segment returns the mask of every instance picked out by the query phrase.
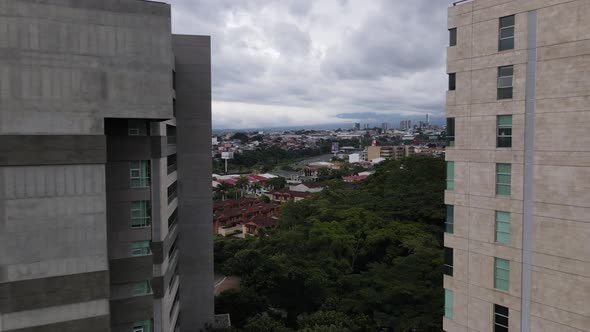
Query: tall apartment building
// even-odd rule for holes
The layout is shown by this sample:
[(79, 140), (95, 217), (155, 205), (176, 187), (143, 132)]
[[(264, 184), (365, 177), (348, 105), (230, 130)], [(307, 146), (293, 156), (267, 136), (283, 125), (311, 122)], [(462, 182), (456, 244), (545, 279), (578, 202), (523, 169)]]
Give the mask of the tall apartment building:
[(213, 319), (212, 229), (210, 140), (211, 126), (210, 37), (171, 34), (171, 8), (168, 4), (139, 0), (1, 0), (0, 5), (0, 331), (24, 332), (69, 331), (157, 332), (196, 331)]
[(416, 150), (414, 146), (404, 145), (398, 146), (371, 146), (367, 147), (367, 160), (371, 161), (372, 160), (378, 158), (384, 158), (388, 159), (399, 160), (404, 158), (413, 156), (416, 154)]
[(454, 142), (446, 152), (447, 168), (445, 256), (445, 309), (443, 323), (445, 331), (590, 332), (590, 134), (590, 0), (475, 0), (450, 7), (448, 13), (450, 40), (448, 59), (449, 90), (447, 94), (448, 130), (453, 129), (449, 136)]

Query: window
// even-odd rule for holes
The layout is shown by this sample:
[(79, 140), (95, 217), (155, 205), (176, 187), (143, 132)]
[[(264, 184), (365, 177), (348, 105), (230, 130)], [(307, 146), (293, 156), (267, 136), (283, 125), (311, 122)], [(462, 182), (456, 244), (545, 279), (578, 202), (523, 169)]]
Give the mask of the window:
[(446, 164), (446, 173), (447, 171), (446, 178), (446, 182), (447, 184), (446, 189), (449, 190), (454, 190), (454, 162), (452, 161), (447, 161)]
[(453, 317), (453, 293), (451, 290), (445, 289), (444, 310), (444, 317), (448, 319), (452, 319)]
[(511, 164), (496, 164), (496, 195), (501, 196), (511, 196)]
[(508, 329), (509, 323), (509, 308), (500, 305), (494, 304), (494, 332), (507, 332), (510, 330)]
[(145, 120), (131, 119), (129, 120), (128, 121), (128, 135), (131, 136), (147, 136), (149, 131), (148, 130), (148, 126), (149, 122)]
[(451, 248), (445, 247), (444, 250), (444, 274), (446, 275), (453, 276), (453, 249)]
[(512, 147), (512, 115), (501, 115), (497, 117), (497, 147)]
[(450, 91), (454, 91), (456, 88), (456, 74), (454, 73), (449, 73), (448, 76), (449, 81), (448, 84), (448, 90)]
[(132, 257), (133, 256), (140, 256), (149, 255), (151, 251), (150, 250), (150, 243), (149, 239), (144, 241), (135, 241), (130, 243), (130, 248)]
[(178, 304), (179, 298), (179, 293), (180, 293), (177, 289), (177, 292), (174, 298), (172, 303), (173, 303), (170, 309), (169, 314), (169, 318), (172, 319), (174, 311)]
[(513, 96), (513, 66), (511, 65), (509, 66), (503, 66), (498, 68), (498, 74), (497, 95), (497, 100), (507, 99), (511, 99)]
[(170, 260), (175, 253), (175, 252), (177, 248), (178, 237), (177, 237), (171, 246), (168, 251), (168, 259)]
[(172, 102), (173, 106), (173, 117), (176, 117), (176, 99), (173, 99), (173, 104)]
[(133, 289), (133, 295), (136, 296), (142, 296), (152, 294), (152, 292), (151, 285), (149, 280), (145, 280), (139, 282), (133, 283), (132, 287)]
[(446, 213), (445, 228), (445, 232), (450, 233), (448, 234), (453, 234), (454, 230), (454, 206), (452, 205), (447, 205), (446, 208)]
[(177, 181), (176, 181), (170, 185), (167, 189), (168, 201), (169, 205), (177, 196)]
[(146, 321), (142, 321), (134, 322), (132, 332), (151, 332), (151, 328), (152, 324), (151, 320), (144, 320)]
[(176, 144), (176, 127), (171, 125), (166, 125), (167, 144)]
[(150, 162), (146, 160), (140, 161), (132, 161), (129, 163), (130, 173), (130, 188), (137, 188), (148, 187), (150, 184)]
[(449, 29), (449, 47), (456, 46), (457, 40), (457, 29), (455, 28), (451, 28), (453, 29)]
[(514, 49), (514, 44), (515, 22), (515, 15), (510, 16), (502, 17), (501, 16), (499, 26), (500, 26), (499, 33), (499, 51), (509, 50)]
[(173, 154), (168, 156), (167, 157), (167, 174), (171, 174), (173, 172), (177, 170), (177, 154)]
[(456, 145), (455, 144), (455, 118), (447, 118), (446, 133), (447, 146), (451, 147)]
[(132, 201), (130, 209), (131, 215), (131, 228), (145, 227), (150, 226), (150, 218), (151, 214), (150, 207), (150, 201)]
[(495, 231), (495, 241), (499, 243), (506, 244), (510, 244), (510, 227), (511, 213), (502, 211), (496, 211), (495, 216), (496, 214)]
[(504, 259), (499, 258), (495, 258), (495, 273), (494, 288), (497, 289), (507, 291), (509, 290), (509, 280), (510, 268), (509, 261)]
[(176, 71), (173, 70), (172, 73), (172, 85), (173, 89), (176, 89)]
[(172, 214), (168, 217), (168, 228), (170, 229), (177, 221), (177, 212), (178, 208), (175, 208), (175, 209)]

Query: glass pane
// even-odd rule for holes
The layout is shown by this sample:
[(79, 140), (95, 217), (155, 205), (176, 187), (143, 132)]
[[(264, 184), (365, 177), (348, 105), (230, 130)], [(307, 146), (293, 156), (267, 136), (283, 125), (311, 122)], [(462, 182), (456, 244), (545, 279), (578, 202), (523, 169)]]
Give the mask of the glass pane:
[(140, 167), (140, 162), (138, 161), (133, 161), (131, 162), (130, 163), (130, 169), (139, 169)]
[(454, 221), (454, 206), (452, 205), (447, 205), (446, 210), (446, 221), (449, 223), (453, 223)]
[(500, 232), (507, 233), (511, 232), (510, 231), (510, 224), (505, 222), (501, 222), (500, 221), (496, 222), (496, 230)]
[(456, 75), (453, 73), (452, 73), (448, 75), (449, 79), (449, 88), (448, 86), (449, 91), (452, 91), (456, 89)]
[(511, 194), (511, 190), (510, 185), (504, 185), (501, 184), (497, 185), (497, 190), (496, 194), (500, 196), (510, 196)]
[(512, 138), (510, 137), (498, 137), (497, 142), (497, 147), (503, 148), (504, 147), (512, 147)]
[(512, 136), (512, 128), (506, 127), (504, 128), (499, 128), (498, 131), (498, 135), (501, 136)]
[(496, 279), (495, 284), (495, 288), (498, 289), (508, 291), (509, 289), (509, 282), (506, 280)]
[(511, 174), (511, 164), (497, 164), (497, 173)]
[(512, 87), (512, 76), (504, 76), (498, 78), (498, 88), (508, 88)]
[(454, 190), (454, 181), (452, 180), (447, 180), (447, 188), (445, 189), (450, 190)]
[(514, 27), (510, 27), (508, 28), (504, 28), (500, 29), (500, 38), (502, 39), (515, 36), (514, 35)]
[(506, 38), (508, 39), (503, 39), (499, 41), (499, 50), (501, 51), (506, 50), (510, 50), (514, 49), (514, 38)]
[(509, 270), (509, 261), (504, 259), (499, 258), (495, 258), (495, 264), (496, 268), (502, 269)]
[(511, 126), (512, 124), (512, 115), (500, 115), (502, 116), (498, 116), (497, 121), (499, 126)]
[(457, 41), (457, 29), (455, 28), (451, 29), (449, 29), (449, 46), (455, 46)]
[(511, 220), (511, 213), (509, 212), (500, 211), (496, 211), (496, 219), (497, 221), (506, 222), (510, 222)]
[(506, 316), (509, 316), (509, 309), (506, 307), (499, 305), (495, 304), (494, 307), (494, 309), (495, 313)]
[(499, 174), (497, 177), (497, 183), (499, 184), (503, 184), (510, 185), (511, 183), (511, 175)]
[(499, 315), (495, 315), (495, 323), (505, 326), (508, 326), (508, 317), (503, 316)]
[(506, 233), (502, 233), (498, 232), (496, 234), (496, 241), (499, 243), (505, 244), (509, 244), (510, 242), (510, 234)]
[(506, 327), (504, 327), (499, 325), (495, 325), (494, 328), (494, 332), (509, 332), (508, 328)]
[(501, 29), (503, 27), (511, 26), (515, 25), (515, 16), (513, 15), (509, 16), (503, 17), (500, 18), (500, 25)]
[(447, 164), (447, 179), (449, 180), (454, 179), (454, 162), (450, 161), (448, 161)]
[(498, 76), (500, 77), (509, 76), (513, 76), (513, 66), (502, 66), (504, 67), (499, 67), (499, 72)]
[(445, 227), (446, 225), (445, 231), (446, 233), (453, 234), (454, 230), (454, 225), (451, 223), (446, 223)]
[(497, 92), (498, 94), (498, 96), (497, 96), (499, 100), (506, 99), (511, 99), (513, 96), (513, 90), (510, 86), (510, 88), (499, 88)]
[(501, 269), (496, 269), (496, 278), (504, 280), (509, 280), (509, 271)]

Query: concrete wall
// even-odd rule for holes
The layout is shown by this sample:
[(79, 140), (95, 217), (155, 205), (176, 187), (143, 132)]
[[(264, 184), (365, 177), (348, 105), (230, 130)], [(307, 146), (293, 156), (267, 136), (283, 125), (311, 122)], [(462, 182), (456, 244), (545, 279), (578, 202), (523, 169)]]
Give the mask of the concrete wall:
[[(449, 8), (448, 28), (457, 28), (457, 46), (448, 48), (448, 73), (457, 73), (457, 90), (447, 92), (447, 116), (456, 118), (456, 145), (447, 149), (446, 159), (455, 161), (455, 190), (445, 192), (445, 203), (454, 205), (455, 217), (454, 234), (445, 234), (445, 246), (454, 248), (454, 277), (444, 277), (444, 287), (454, 291), (454, 319), (443, 319), (445, 331), (493, 331), (493, 304), (499, 304), (510, 308), (510, 331), (590, 331), (590, 312), (587, 307), (590, 296), (590, 218), (590, 139), (587, 133), (590, 122), (590, 83), (588, 72), (590, 53), (587, 40), (590, 35), (590, 4), (583, 0), (476, 0)], [(498, 23), (500, 17), (514, 14), (516, 18), (515, 50), (498, 52)], [(496, 101), (497, 66), (514, 65), (513, 99)], [(513, 133), (512, 148), (495, 148), (496, 115), (513, 114)], [(495, 192), (495, 163), (512, 163), (512, 192), (510, 197), (496, 197)], [(510, 287), (508, 292), (493, 290), (493, 260), (494, 256), (510, 260)], [(494, 211), (511, 211), (511, 242), (506, 245), (494, 242)], [(532, 111), (532, 115), (531, 165), (527, 167), (525, 139), (527, 135), (525, 111)], [(527, 174), (531, 175), (532, 194), (530, 201), (529, 231), (525, 226)], [(530, 28), (529, 13), (537, 9), (536, 39)], [(522, 260), (527, 250), (531, 253), (531, 263)], [(532, 77), (531, 68), (536, 70), (536, 80), (529, 82), (526, 77)], [(527, 94), (536, 99), (526, 107)], [(527, 48), (527, 42), (535, 44), (534, 52)], [(531, 299), (522, 296), (528, 286)], [(531, 239), (529, 245), (524, 240), (525, 236)]]
[(180, 300), (182, 311), (190, 314), (183, 314), (180, 320), (180, 328), (184, 331), (191, 331), (213, 322), (213, 264), (212, 195), (210, 176), (212, 172), (210, 147), (211, 125), (211, 75), (210, 42), (209, 37), (173, 35), (173, 47), (176, 58), (177, 95), (177, 140), (178, 162), (178, 207), (180, 281)]

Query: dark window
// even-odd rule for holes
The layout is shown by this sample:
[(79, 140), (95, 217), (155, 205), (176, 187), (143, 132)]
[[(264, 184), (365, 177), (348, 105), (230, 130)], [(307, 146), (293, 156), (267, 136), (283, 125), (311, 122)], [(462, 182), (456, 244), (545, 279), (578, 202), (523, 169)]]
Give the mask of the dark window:
[(453, 29), (449, 29), (449, 46), (456, 46), (457, 40), (457, 29), (455, 28), (451, 28)]
[(500, 305), (494, 304), (494, 332), (507, 332), (510, 330), (508, 329), (509, 323), (509, 308)]
[(173, 99), (173, 116), (176, 117), (176, 99)]
[(456, 74), (454, 73), (449, 73), (448, 76), (449, 79), (448, 86), (449, 91), (454, 91), (456, 88)]
[(170, 144), (176, 144), (176, 127), (171, 125), (166, 125), (166, 129), (167, 143)]
[(499, 41), (499, 51), (508, 50), (514, 49), (514, 44), (515, 22), (515, 15), (510, 15), (512, 16), (508, 16), (500, 18)]
[(513, 96), (513, 66), (512, 65), (508, 66), (503, 66), (498, 68), (497, 96), (497, 99), (501, 100), (502, 99), (511, 99)]
[(445, 233), (453, 234), (454, 230), (454, 206), (452, 205), (447, 205), (446, 208)]
[(177, 154), (174, 154), (167, 156), (167, 174), (169, 174), (177, 170)]
[(451, 248), (445, 247), (444, 250), (444, 274), (451, 276), (453, 276), (453, 249)]
[(169, 249), (168, 254), (168, 259), (170, 260), (174, 254), (177, 248), (178, 237), (177, 237)]
[(127, 121), (128, 125), (128, 135), (131, 136), (148, 136), (149, 134), (149, 121), (140, 119), (130, 119)]
[(455, 118), (447, 118), (446, 134), (447, 146), (451, 147), (455, 145)]
[(177, 212), (178, 208), (176, 208), (173, 213), (169, 216), (168, 221), (168, 228), (170, 229), (177, 221)]
[(176, 181), (170, 185), (167, 189), (168, 201), (169, 205), (177, 196), (177, 181)]
[(179, 299), (179, 295), (180, 291), (177, 290), (176, 296), (174, 297), (172, 306), (171, 307), (169, 314), (170, 319), (172, 319), (173, 315), (174, 312), (178, 304)]

